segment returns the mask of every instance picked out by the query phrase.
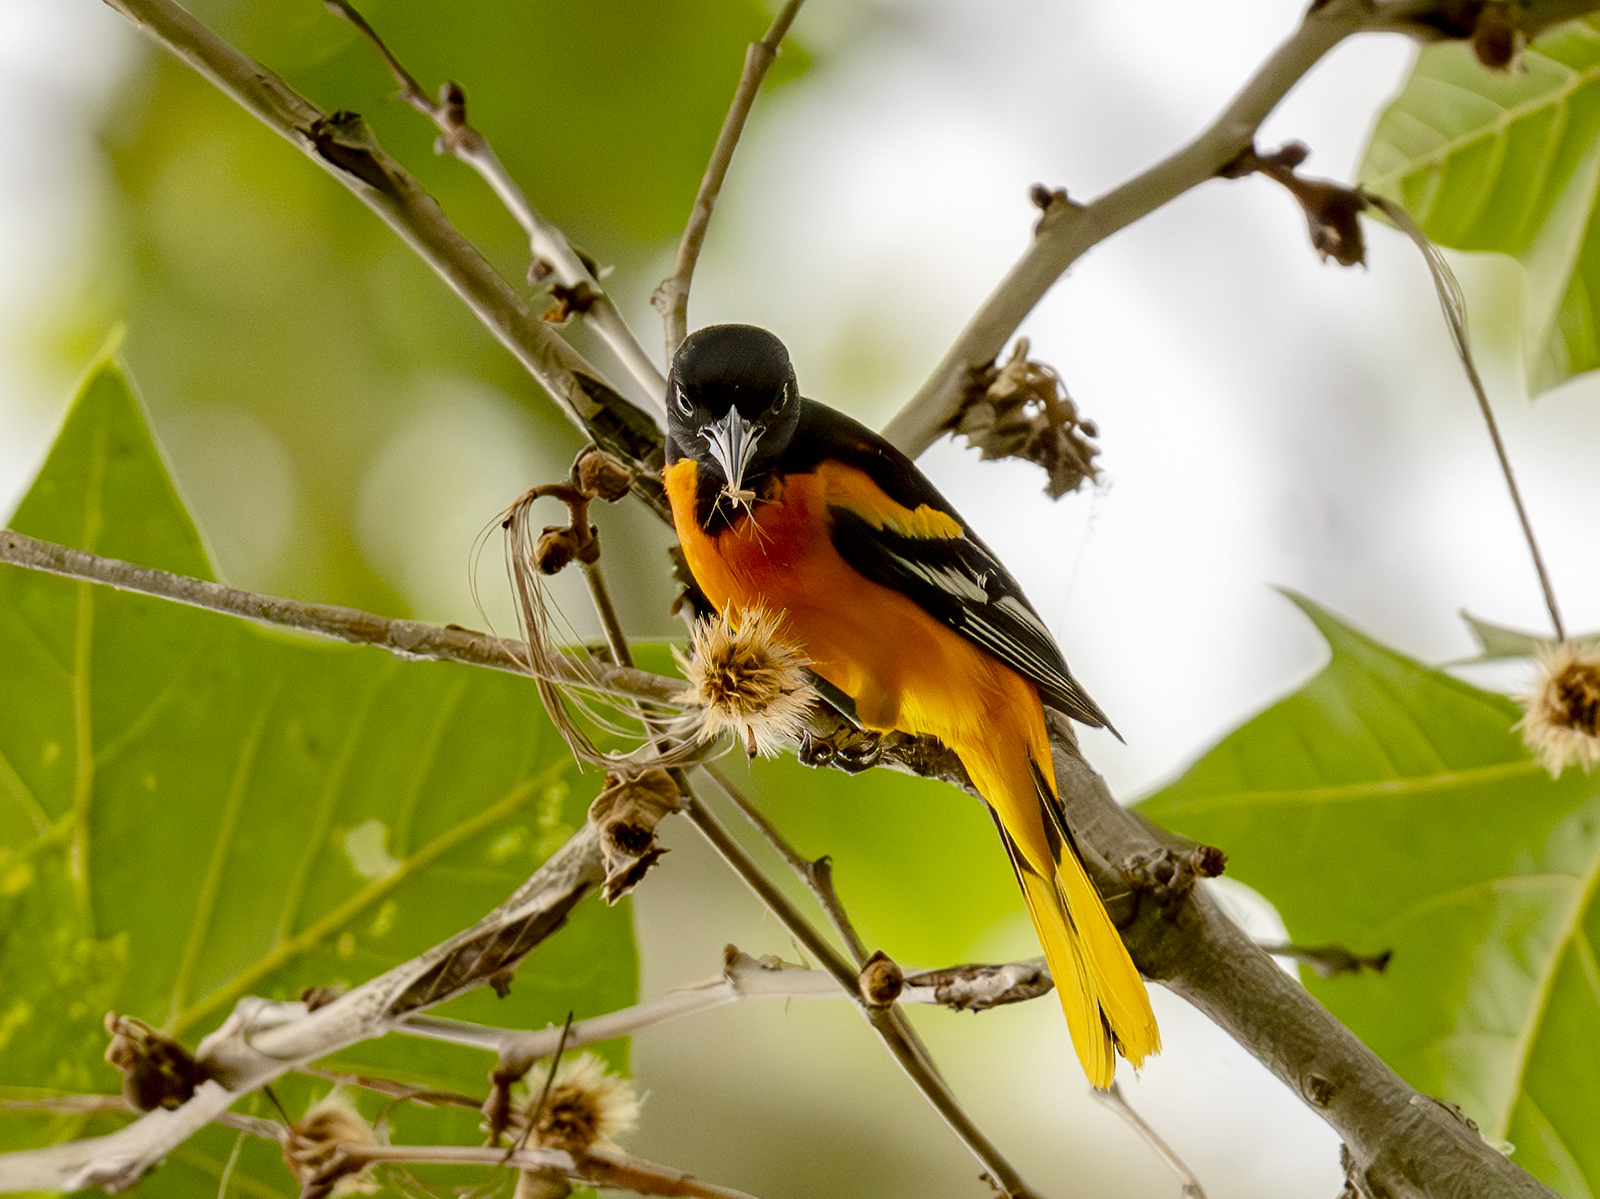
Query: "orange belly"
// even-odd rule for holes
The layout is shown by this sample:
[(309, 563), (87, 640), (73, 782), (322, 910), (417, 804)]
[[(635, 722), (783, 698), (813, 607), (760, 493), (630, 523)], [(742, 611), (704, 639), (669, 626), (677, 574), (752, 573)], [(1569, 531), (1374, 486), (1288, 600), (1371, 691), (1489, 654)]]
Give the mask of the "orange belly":
[[(859, 575), (838, 553), (831, 542), (827, 497), (829, 481), (824, 474), (793, 474), (777, 484), (780, 489), (712, 538), (693, 519), (697, 465), (686, 459), (668, 468), (667, 487), (684, 553), (694, 577), (714, 607), (736, 620), (741, 612), (759, 606), (782, 614), (787, 637), (808, 657), (815, 672), (855, 701), (859, 721), (869, 728), (933, 735), (961, 756), (981, 793), (1004, 808), (1006, 794), (1032, 794), (1031, 781), (981, 777), (1027, 769), (1029, 757), (1053, 780), (1041, 706), (1035, 686), (899, 593)], [(1028, 845), (1028, 857), (1044, 856), (1045, 846)], [(1028, 728), (1015, 728), (1021, 713)]]

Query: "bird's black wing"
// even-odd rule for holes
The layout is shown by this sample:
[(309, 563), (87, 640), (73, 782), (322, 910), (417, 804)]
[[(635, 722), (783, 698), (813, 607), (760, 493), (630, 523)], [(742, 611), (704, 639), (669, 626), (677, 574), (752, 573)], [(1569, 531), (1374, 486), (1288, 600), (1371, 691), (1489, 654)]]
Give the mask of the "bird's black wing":
[[(865, 426), (821, 404), (805, 400), (798, 429), (783, 457), (785, 471), (814, 470), (827, 460), (861, 469), (890, 502), (879, 508), (869, 502), (830, 506), (833, 544), (849, 565), (867, 578), (905, 594), (921, 608), (1035, 683), (1045, 704), (1087, 725), (1111, 728), (1107, 718), (1073, 678), (1054, 639), (1009, 572), (909, 458)], [(916, 510), (925, 506), (950, 519), (912, 522), (892, 519), (892, 508)]]

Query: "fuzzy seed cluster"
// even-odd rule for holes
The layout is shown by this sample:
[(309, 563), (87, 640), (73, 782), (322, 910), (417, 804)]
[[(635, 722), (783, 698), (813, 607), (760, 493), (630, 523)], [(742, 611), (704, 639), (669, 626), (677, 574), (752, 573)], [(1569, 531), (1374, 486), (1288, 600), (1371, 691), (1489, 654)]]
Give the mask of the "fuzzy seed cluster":
[(1600, 645), (1564, 642), (1539, 656), (1536, 684), (1529, 693), (1518, 696), (1527, 712), (1518, 725), (1528, 749), (1555, 778), (1570, 764), (1579, 764), (1587, 772), (1600, 763)]
[(759, 607), (744, 610), (735, 621), (726, 617), (699, 622), (692, 635), (689, 657), (683, 666), (690, 685), (684, 701), (702, 708), (699, 738), (709, 741), (725, 730), (735, 731), (751, 755), (773, 756), (803, 731), (808, 710), (817, 698), (806, 672), (807, 658), (783, 638), (782, 615)]

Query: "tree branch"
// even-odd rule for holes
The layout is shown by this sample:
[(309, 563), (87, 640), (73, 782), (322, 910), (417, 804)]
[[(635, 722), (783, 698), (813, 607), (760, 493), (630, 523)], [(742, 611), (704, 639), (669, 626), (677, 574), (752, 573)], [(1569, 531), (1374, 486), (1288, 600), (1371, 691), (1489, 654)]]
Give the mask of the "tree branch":
[(1051, 197), (1027, 250), (973, 316), (921, 388), (883, 430), (885, 437), (914, 458), (943, 433), (958, 411), (973, 373), (994, 361), (1022, 321), (1065, 271), (1092, 247), (1207, 180), (1251, 145), (1256, 130), (1292, 87), (1333, 47), (1350, 35), (1392, 18), (1394, 10), (1417, 5), (1378, 4), (1373, 0), (1331, 0), (1310, 10), (1298, 28), (1268, 59), (1225, 110), (1187, 146), (1088, 204), (1070, 201), (1062, 191)]
[[(720, 976), (620, 1010), (573, 1023), (566, 1035), (566, 1047), (574, 1048), (634, 1033), (682, 1017), (749, 999), (855, 999), (859, 989), (846, 989), (828, 972), (769, 958), (757, 959), (729, 946), (725, 968)], [(1051, 991), (1050, 977), (1041, 960), (1011, 964), (955, 966), (908, 977), (897, 1001), (903, 1004), (938, 1005), (963, 1010), (981, 1010), (1036, 998)], [(396, 1032), (496, 1052), (504, 1060), (529, 1063), (554, 1053), (563, 1030), (555, 1027), (534, 1031), (507, 1029), (418, 1014), (397, 1025)]]
[(433, 121), (441, 132), (435, 148), (469, 166), (482, 177), (529, 238), (532, 263), (529, 275), (540, 280), (552, 275), (561, 287), (573, 294), (566, 305), (569, 310), (582, 313), (664, 416), (665, 379), (643, 348), (600, 283), (599, 272), (574, 249), (561, 230), (541, 215), (499, 160), (488, 140), (466, 120), (466, 95), (458, 83), (444, 84), (440, 103), (432, 100), (360, 13), (345, 0), (324, 0), (325, 7), (354, 26), (371, 44), (398, 81), (401, 99)]
[(596, 1146), (581, 1155), (558, 1149), (524, 1147), (508, 1150), (493, 1146), (341, 1145), (330, 1167), (352, 1172), (366, 1165), (380, 1162), (477, 1164), (494, 1167), (506, 1166), (523, 1171), (552, 1173), (604, 1188), (619, 1188), (646, 1195), (689, 1197), (693, 1199), (753, 1199), (749, 1194), (696, 1179), (674, 1169)]
[(692, 277), (708, 231), (713, 210), (739, 140), (762, 83), (803, 0), (788, 0), (763, 38), (749, 46), (742, 75), (704, 175), (679, 246), (673, 272), (659, 287), (651, 300), (663, 317), (667, 360), (669, 364), (687, 333), (687, 304)]
[(413, 176), (383, 150), (359, 116), (345, 112), (329, 114), (293, 90), (283, 80), (217, 36), (172, 0), (105, 0), (110, 5), (323, 168), (385, 222), (444, 280), (553, 398), (570, 420), (606, 449), (641, 468), (641, 485), (659, 511), (664, 511), (656, 478), (661, 466), (661, 436), (654, 419), (621, 396), (600, 373), (536, 315), (459, 232)]
[[(263, 623), (318, 633), (352, 643), (372, 645), (404, 658), (451, 661), (527, 675), (528, 653), (523, 643), (452, 626), (440, 627), (409, 620), (392, 619), (339, 605), (309, 604), (240, 590), (220, 584), (95, 555), (0, 528), (0, 562), (108, 586)], [(592, 659), (570, 672), (572, 682), (597, 684), (629, 697), (672, 704), (684, 691), (683, 681)]]
[(301, 1064), (388, 1031), (406, 1017), (484, 983), (494, 973), (509, 968), (560, 927), (573, 907), (599, 885), (603, 872), (597, 831), (587, 823), (502, 904), (476, 925), (320, 1007), (308, 1011), (305, 1004), (242, 999), (222, 1026), (199, 1043), (194, 1059), (209, 1076), (178, 1109), (149, 1111), (132, 1124), (106, 1136), (0, 1155), (0, 1192), (80, 1190), (97, 1186), (113, 1192), (133, 1186), (148, 1169), (207, 1124), (221, 1117), (234, 1102)]
[(1146, 823), (1116, 803), (1102, 779), (1081, 757), (1066, 718), (1052, 716), (1052, 739), (1058, 788), (1086, 860), (1139, 969), (1194, 1005), (1256, 1057), (1340, 1134), (1348, 1151), (1347, 1178), (1358, 1195), (1388, 1199), (1423, 1199), (1448, 1194), (1454, 1199), (1555, 1199), (1555, 1194), (1483, 1140), (1456, 1110), (1416, 1091), (1339, 1022), (1230, 919), (1204, 889), (1190, 884), (1167, 888), (1129, 880), (1170, 877), (1161, 867), (1189, 859), (1193, 846)]

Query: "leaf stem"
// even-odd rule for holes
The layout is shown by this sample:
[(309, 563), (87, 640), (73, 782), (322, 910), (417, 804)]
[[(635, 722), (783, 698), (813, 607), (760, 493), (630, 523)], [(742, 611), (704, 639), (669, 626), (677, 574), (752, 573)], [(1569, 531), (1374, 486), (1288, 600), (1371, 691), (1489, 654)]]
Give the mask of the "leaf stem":
[(1515, 477), (1509, 456), (1472, 353), (1468, 336), (1465, 303), (1458, 280), (1439, 249), (1400, 205), (1387, 198), (1362, 190), (1362, 197), (1381, 211), (1414, 242), (1424, 257), (1456, 352), (1471, 387), (1494, 448), (1501, 471), (1530, 553), (1558, 642), (1565, 642), (1567, 637), (1549, 574)]

